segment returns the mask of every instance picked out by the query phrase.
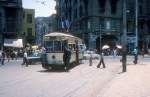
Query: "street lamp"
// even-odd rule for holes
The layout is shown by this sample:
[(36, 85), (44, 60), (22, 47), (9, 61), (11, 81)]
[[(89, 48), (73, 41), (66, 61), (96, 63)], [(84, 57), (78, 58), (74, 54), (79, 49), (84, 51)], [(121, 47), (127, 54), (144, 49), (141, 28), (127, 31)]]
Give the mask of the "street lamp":
[(126, 72), (126, 53), (127, 39), (127, 24), (126, 11), (126, 0), (123, 0), (123, 23), (122, 24), (123, 34), (122, 47), (123, 45), (122, 52), (122, 72)]

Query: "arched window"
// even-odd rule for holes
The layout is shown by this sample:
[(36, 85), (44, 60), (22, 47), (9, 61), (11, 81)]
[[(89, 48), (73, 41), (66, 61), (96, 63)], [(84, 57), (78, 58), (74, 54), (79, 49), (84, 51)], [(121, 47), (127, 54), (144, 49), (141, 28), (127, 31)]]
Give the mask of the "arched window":
[(99, 6), (99, 11), (100, 13), (104, 13), (105, 12), (105, 8), (106, 0), (98, 0)]
[(118, 0), (110, 0), (111, 6), (111, 12), (112, 14), (116, 14), (117, 10), (117, 6)]
[(79, 15), (82, 16), (83, 14), (83, 8), (80, 4), (80, 9), (79, 7), (80, 11), (79, 9)]

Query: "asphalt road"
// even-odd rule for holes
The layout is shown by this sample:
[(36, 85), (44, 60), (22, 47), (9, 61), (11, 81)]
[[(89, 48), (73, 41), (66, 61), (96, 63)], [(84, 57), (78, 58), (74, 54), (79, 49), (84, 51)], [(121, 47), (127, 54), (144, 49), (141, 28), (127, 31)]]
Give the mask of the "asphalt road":
[[(20, 65), (22, 61), (23, 60), (17, 60), (19, 61), (14, 60), (10, 62), (5, 64), (4, 66), (0, 66), (0, 97), (97, 97), (97, 96), (108, 85), (115, 76), (115, 75), (119, 73), (121, 69), (120, 57), (115, 58), (111, 57), (105, 57), (106, 68), (105, 69), (101, 68), (96, 68), (97, 63), (98, 65), (98, 60), (93, 60), (93, 65), (89, 67), (89, 63), (88, 60), (84, 60), (83, 64), (81, 64), (73, 68), (68, 72), (66, 72), (62, 70), (54, 70), (48, 71), (42, 68), (41, 64), (31, 65), (27, 67), (23, 66)], [(129, 64), (132, 63), (132, 57), (128, 59), (130, 60)]]

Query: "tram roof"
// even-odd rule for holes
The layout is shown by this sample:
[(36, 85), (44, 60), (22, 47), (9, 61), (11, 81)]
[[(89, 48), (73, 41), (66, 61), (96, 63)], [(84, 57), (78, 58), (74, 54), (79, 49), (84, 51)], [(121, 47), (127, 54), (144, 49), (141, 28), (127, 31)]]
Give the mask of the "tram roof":
[(58, 37), (69, 38), (67, 37), (71, 38), (75, 38), (76, 39), (81, 40), (81, 39), (75, 36), (68, 34), (60, 32), (54, 32), (44, 35), (47, 37)]
[(53, 32), (45, 35), (46, 36), (53, 36), (51, 37), (55, 36), (59, 36), (62, 37), (60, 36), (71, 37), (75, 37), (75, 36), (68, 34), (67, 34), (60, 32)]

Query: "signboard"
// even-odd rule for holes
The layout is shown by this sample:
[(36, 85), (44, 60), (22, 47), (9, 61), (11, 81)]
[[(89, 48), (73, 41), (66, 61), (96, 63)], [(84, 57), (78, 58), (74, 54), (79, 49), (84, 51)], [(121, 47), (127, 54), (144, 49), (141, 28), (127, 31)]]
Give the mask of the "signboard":
[(4, 46), (8, 47), (12, 47), (21, 48), (23, 47), (23, 43), (22, 39), (5, 39), (4, 42)]

